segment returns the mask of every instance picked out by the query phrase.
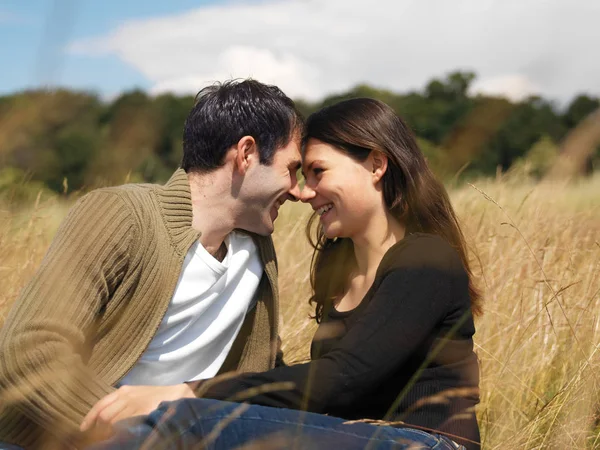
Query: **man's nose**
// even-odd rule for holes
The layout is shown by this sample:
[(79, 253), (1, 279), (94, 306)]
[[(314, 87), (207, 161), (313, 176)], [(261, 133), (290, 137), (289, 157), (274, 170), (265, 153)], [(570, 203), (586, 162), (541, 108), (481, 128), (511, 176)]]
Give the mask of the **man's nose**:
[(300, 199), (301, 193), (298, 182), (296, 181), (293, 185), (288, 192), (289, 196), (288, 199), (291, 201), (296, 202)]

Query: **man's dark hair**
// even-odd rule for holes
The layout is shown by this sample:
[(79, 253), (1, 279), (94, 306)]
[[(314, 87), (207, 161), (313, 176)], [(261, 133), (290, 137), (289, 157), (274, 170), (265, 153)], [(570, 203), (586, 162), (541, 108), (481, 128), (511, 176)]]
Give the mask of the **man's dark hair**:
[(182, 168), (187, 172), (194, 171), (207, 172), (222, 166), (226, 152), (244, 136), (251, 136), (256, 140), (261, 164), (270, 164), (277, 149), (287, 145), (297, 132), (302, 130), (302, 118), (291, 99), (284, 94), (278, 87), (264, 84), (252, 79), (233, 80), (215, 84), (202, 89), (197, 95), (195, 103), (185, 122), (183, 136), (183, 151)]

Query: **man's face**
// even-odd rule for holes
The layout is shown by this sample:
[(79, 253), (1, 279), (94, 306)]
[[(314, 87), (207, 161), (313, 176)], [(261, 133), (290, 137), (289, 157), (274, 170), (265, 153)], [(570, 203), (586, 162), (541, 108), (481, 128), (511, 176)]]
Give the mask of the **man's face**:
[(300, 143), (298, 138), (294, 138), (285, 146), (277, 149), (270, 165), (260, 164), (256, 159), (253, 167), (249, 169), (244, 178), (243, 195), (241, 199), (244, 204), (244, 210), (240, 218), (240, 223), (238, 227), (262, 235), (270, 235), (274, 229), (274, 222), (278, 215), (278, 211), (282, 204), (288, 200), (297, 201), (300, 195), (297, 173), (301, 165)]

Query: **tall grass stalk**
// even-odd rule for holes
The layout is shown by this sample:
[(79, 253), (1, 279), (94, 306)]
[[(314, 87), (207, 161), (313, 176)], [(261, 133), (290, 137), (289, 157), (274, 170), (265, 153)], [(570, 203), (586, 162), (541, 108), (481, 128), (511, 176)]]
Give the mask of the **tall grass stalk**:
[[(481, 366), (481, 401), (478, 410), (484, 449), (600, 448), (600, 242), (600, 175), (569, 184), (554, 182), (534, 184), (516, 179), (484, 180), (453, 189), (451, 196), (467, 238), (474, 269), (484, 294), (484, 314), (476, 323), (475, 347)], [(282, 335), (287, 362), (307, 361), (310, 341), (316, 325), (309, 318), (309, 268), (312, 250), (304, 235), (304, 227), (310, 213), (308, 205), (287, 203), (282, 209), (274, 237), (279, 259)], [(69, 205), (59, 198), (46, 198), (24, 207), (0, 201), (0, 305), (0, 325), (23, 286), (35, 271)]]

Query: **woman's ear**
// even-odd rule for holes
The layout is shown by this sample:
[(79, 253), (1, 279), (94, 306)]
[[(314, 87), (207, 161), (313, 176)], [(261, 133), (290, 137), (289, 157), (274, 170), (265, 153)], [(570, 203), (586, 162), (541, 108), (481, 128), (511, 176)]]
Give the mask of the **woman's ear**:
[(385, 173), (387, 169), (388, 161), (388, 157), (380, 151), (373, 150), (370, 155), (372, 165), (372, 169), (373, 179), (375, 183), (379, 182)]
[(239, 173), (243, 175), (245, 174), (250, 164), (250, 160), (257, 155), (258, 151), (255, 140), (252, 136), (243, 136), (234, 147), (235, 151), (235, 158), (236, 168)]

